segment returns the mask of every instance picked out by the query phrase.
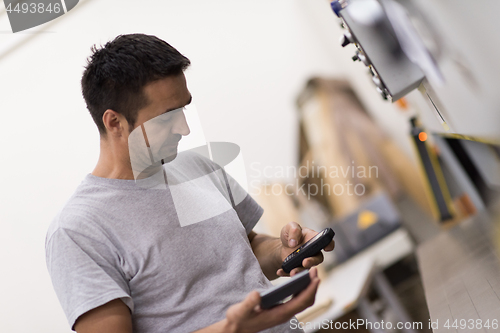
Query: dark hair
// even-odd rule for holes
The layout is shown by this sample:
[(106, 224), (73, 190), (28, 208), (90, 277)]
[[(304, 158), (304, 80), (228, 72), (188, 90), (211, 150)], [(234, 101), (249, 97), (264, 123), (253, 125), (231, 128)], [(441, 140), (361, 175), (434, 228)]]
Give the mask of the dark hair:
[(106, 136), (106, 130), (102, 118), (105, 111), (111, 109), (123, 115), (131, 128), (135, 123), (138, 111), (149, 103), (143, 90), (144, 86), (156, 80), (171, 76), (179, 75), (190, 65), (190, 61), (169, 44), (155, 36), (140, 34), (130, 34), (128, 35), (120, 35), (100, 48), (95, 45), (91, 48), (93, 53), (89, 58), (81, 82), (83, 96), (92, 117), (98, 128), (100, 134)]

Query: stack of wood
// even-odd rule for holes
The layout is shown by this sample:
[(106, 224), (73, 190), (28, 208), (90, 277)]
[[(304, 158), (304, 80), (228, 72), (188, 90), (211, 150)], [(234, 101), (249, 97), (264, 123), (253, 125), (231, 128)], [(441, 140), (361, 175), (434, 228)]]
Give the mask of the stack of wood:
[[(271, 191), (260, 191), (267, 194), (260, 195), (257, 199), (270, 214), (266, 218), (268, 228), (274, 233), (280, 230), (281, 226), (294, 219), (307, 225), (312, 211), (317, 221), (326, 219), (320, 207), (327, 213), (329, 221), (333, 218), (340, 219), (355, 212), (362, 202), (370, 198), (376, 193), (386, 192), (394, 199), (403, 192), (408, 193), (420, 206), (425, 212), (431, 212), (429, 198), (424, 187), (423, 178), (417, 167), (383, 131), (368, 114), (352, 88), (346, 81), (315, 78), (309, 81), (299, 96), (297, 102), (300, 118), (299, 160), (295, 195), (291, 197), (282, 191), (280, 196), (273, 195)], [(314, 209), (309, 209), (308, 221), (304, 221), (303, 210), (314, 204)]]
[[(343, 194), (334, 191), (321, 200), (327, 203), (332, 216), (341, 217), (353, 213), (362, 201), (370, 197), (378, 191), (385, 191), (394, 199), (405, 190), (427, 212), (431, 211), (428, 197), (425, 190), (422, 175), (413, 163), (370, 117), (350, 85), (345, 81), (315, 78), (309, 81), (298, 99), (298, 108), (301, 116), (300, 129), (300, 165), (319, 165), (331, 173), (319, 175), (324, 183), (330, 184), (333, 189), (342, 187), (347, 188), (346, 184), (353, 183), (353, 189), (359, 189), (352, 195), (345, 190)], [(341, 170), (337, 174), (330, 171)]]

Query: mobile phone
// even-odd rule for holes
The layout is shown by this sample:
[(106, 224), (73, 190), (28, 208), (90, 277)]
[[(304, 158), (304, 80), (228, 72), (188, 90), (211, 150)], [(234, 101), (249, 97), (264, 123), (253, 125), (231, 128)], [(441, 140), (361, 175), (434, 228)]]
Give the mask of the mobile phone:
[(298, 248), (288, 256), (285, 259), (282, 264), (282, 268), (286, 273), (290, 273), (292, 269), (302, 266), (302, 261), (306, 258), (311, 257), (316, 255), (331, 242), (335, 234), (335, 232), (330, 228), (326, 228), (314, 237), (304, 244)]
[(294, 276), (287, 282), (273, 287), (260, 294), (261, 298), (261, 303), (260, 305), (261, 309), (268, 309), (276, 305), (281, 304), (284, 300), (290, 296), (297, 294), (304, 289), (310, 284), (311, 280), (309, 274), (309, 269), (299, 273)]

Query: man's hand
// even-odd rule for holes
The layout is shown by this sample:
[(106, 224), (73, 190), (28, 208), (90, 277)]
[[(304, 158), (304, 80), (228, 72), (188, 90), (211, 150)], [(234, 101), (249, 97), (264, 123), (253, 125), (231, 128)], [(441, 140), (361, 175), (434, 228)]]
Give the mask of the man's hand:
[(309, 286), (289, 301), (281, 305), (276, 306), (270, 309), (264, 310), (260, 309), (260, 296), (258, 292), (253, 291), (240, 303), (235, 304), (228, 309), (226, 315), (226, 327), (228, 332), (236, 332), (249, 333), (258, 332), (264, 329), (276, 326), (290, 320), (295, 314), (300, 312), (314, 304), (315, 296), (320, 281), (317, 275), (317, 269), (313, 267), (310, 271), (311, 282)]
[[(266, 277), (271, 280), (281, 276), (289, 276), (281, 268), (282, 263), (287, 256), (299, 247), (318, 234), (316, 231), (306, 228), (302, 229), (296, 222), (290, 222), (282, 228), (280, 239), (265, 235), (256, 233), (251, 231), (248, 236), (252, 249)], [(317, 255), (303, 260), (302, 267), (295, 268), (290, 273), (290, 277), (305, 269), (310, 268), (319, 264), (323, 261), (323, 255), (321, 252)], [(333, 251), (335, 244), (334, 240), (323, 249), (326, 251)]]
[[(302, 228), (297, 222), (290, 222), (282, 228), (280, 237), (282, 246), (280, 253), (281, 257), (282, 262), (285, 258), (299, 247), (318, 234), (318, 232), (307, 228)], [(303, 270), (320, 264), (324, 259), (322, 252), (321, 251), (318, 255), (304, 259), (302, 263), (302, 267), (298, 267), (294, 269), (288, 274), (284, 272), (281, 268), (275, 273), (279, 276), (293, 276)], [(333, 241), (324, 248), (325, 251), (332, 251), (335, 246), (335, 242)]]

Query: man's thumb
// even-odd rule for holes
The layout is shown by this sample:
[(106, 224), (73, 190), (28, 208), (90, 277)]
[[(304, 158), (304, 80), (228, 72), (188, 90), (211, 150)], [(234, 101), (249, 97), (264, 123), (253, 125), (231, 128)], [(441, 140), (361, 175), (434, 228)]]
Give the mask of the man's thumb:
[(233, 321), (237, 322), (241, 319), (249, 315), (258, 304), (260, 304), (260, 296), (257, 291), (253, 291), (247, 295), (247, 296), (243, 301), (232, 306), (228, 309), (226, 314), (227, 318)]
[(250, 292), (242, 303), (242, 311), (247, 314), (251, 313), (257, 305), (259, 305), (261, 300), (260, 295), (257, 291), (253, 291), (251, 292)]

